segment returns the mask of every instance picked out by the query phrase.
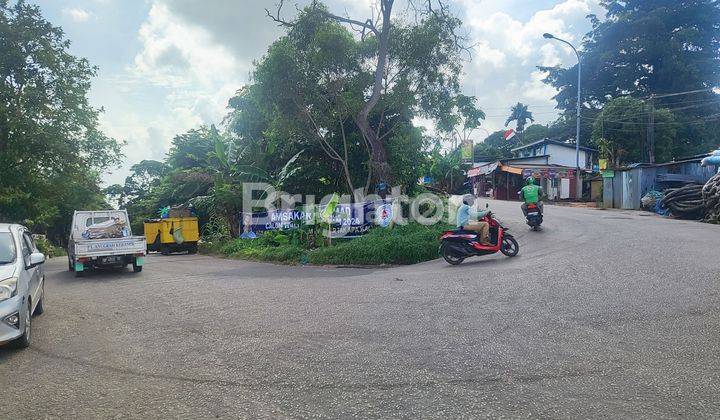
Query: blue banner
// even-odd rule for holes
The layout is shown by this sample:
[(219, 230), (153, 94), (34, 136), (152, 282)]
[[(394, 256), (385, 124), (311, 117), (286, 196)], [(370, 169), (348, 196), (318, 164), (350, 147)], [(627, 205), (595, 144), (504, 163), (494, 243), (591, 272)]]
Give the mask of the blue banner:
[[(279, 209), (268, 212), (258, 212), (241, 216), (240, 224), (241, 232), (250, 232), (259, 233), (272, 230), (290, 230), (320, 222), (322, 213), (326, 206), (310, 206), (299, 209)], [(374, 202), (365, 202), (367, 203), (338, 204), (330, 220), (331, 224), (331, 238), (351, 238), (359, 236), (365, 233), (372, 227), (374, 219)]]

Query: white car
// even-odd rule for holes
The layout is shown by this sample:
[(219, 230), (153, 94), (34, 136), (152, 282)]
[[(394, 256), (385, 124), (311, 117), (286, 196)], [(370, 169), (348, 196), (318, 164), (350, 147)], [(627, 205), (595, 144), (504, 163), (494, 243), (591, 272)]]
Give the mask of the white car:
[(31, 336), (31, 324), (32, 316), (43, 313), (44, 284), (45, 278), (42, 265), (45, 261), (45, 256), (37, 250), (29, 231), (21, 225), (0, 223), (0, 345), (9, 343), (18, 348), (24, 348), (30, 346)]

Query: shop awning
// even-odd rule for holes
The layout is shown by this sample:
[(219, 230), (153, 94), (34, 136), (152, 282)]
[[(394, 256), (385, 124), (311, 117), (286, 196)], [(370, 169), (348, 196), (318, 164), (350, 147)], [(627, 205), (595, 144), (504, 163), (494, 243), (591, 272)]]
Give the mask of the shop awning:
[(523, 171), (523, 169), (506, 165), (500, 165), (500, 170), (502, 171), (520, 175), (522, 175)]
[(488, 174), (496, 170), (499, 165), (499, 162), (495, 162), (493, 163), (487, 164), (476, 167), (469, 169), (467, 173), (467, 177), (470, 178), (482, 175)]

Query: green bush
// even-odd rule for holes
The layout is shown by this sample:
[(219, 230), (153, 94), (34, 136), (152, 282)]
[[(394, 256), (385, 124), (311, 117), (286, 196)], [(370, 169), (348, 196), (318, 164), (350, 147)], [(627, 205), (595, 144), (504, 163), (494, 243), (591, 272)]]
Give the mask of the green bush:
[(387, 229), (376, 228), (364, 236), (359, 238), (340, 242), (333, 246), (317, 249), (310, 252), (308, 256), (309, 262), (313, 264), (356, 265), (412, 264), (437, 258), (439, 245), (438, 238), (441, 232), (449, 228), (447, 225), (442, 224), (426, 226), (413, 223), (408, 225)]
[(61, 247), (53, 245), (47, 238), (45, 235), (34, 235), (34, 241), (39, 251), (46, 255), (46, 256), (50, 258), (59, 256), (63, 256), (67, 255), (65, 249)]
[(334, 239), (332, 245), (309, 250), (305, 249), (289, 240), (292, 235), (278, 232), (267, 232), (254, 239), (235, 239), (213, 245), (209, 244), (204, 246), (203, 251), (218, 253), (225, 256), (236, 258), (287, 263), (304, 263), (338, 265), (372, 265), (395, 264), (412, 264), (438, 258), (438, 238), (441, 232), (452, 227), (444, 224), (425, 226), (412, 223), (405, 226), (397, 226), (391, 229), (375, 228), (362, 237), (351, 239)]

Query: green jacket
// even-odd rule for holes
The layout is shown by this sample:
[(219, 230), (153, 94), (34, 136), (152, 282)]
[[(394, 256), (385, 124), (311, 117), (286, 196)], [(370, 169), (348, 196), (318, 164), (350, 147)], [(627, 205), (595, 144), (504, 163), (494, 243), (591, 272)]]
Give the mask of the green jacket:
[(538, 203), (541, 193), (541, 188), (536, 185), (527, 185), (521, 189), (522, 197), (527, 204)]

